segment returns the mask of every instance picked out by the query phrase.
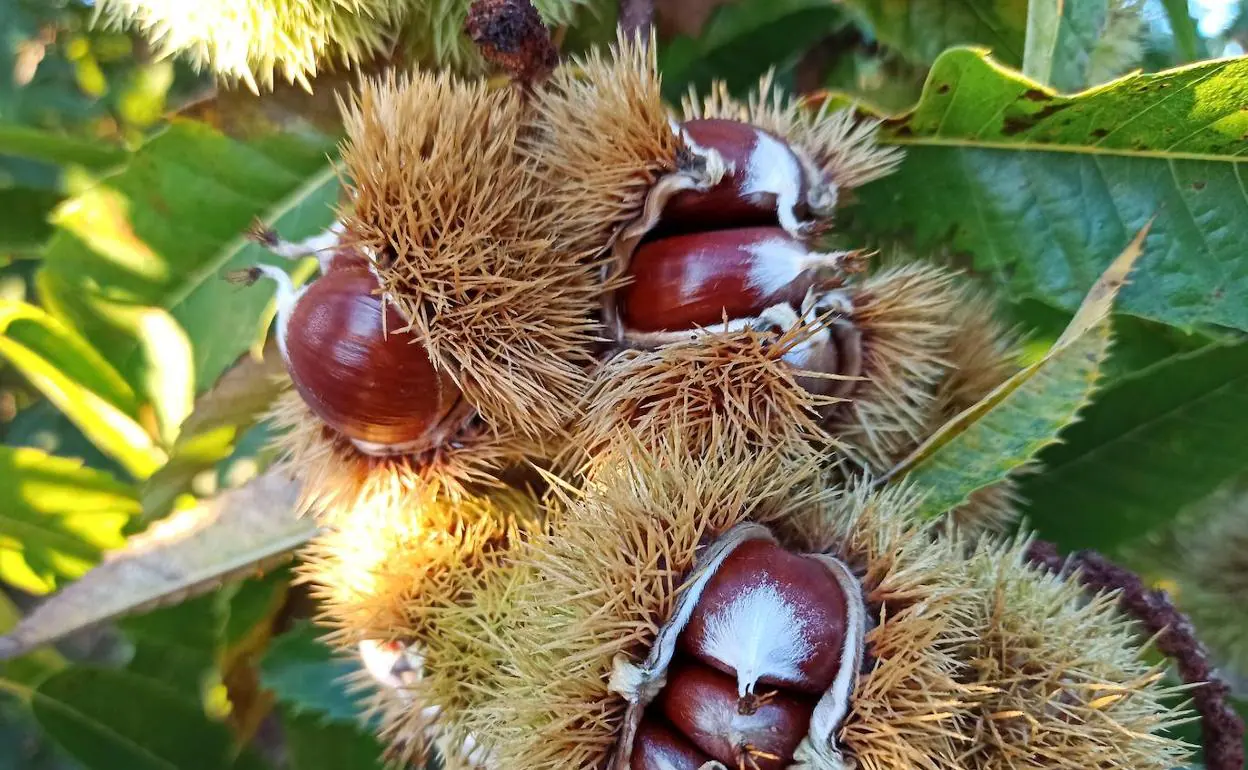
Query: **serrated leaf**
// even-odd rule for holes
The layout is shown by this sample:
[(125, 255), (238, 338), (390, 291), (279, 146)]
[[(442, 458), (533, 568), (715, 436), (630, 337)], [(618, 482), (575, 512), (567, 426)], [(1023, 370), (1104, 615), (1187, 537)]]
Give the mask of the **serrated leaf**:
[(916, 63), (931, 64), (947, 48), (962, 45), (981, 45), (989, 47), (999, 60), (1018, 67), (1022, 63), (1027, 22), (1028, 0), (861, 0), (846, 0), (845, 5), (867, 22), (878, 41)]
[(0, 301), (0, 356), (16, 367), (26, 379), (64, 413), (100, 450), (120, 463), (132, 475), (140, 479), (149, 475), (166, 459), (136, 419), (137, 407), (133, 391), (100, 354), (76, 333), (40, 309), (27, 303)]
[(844, 21), (837, 3), (832, 0), (743, 0), (718, 8), (697, 37), (678, 37), (667, 43), (659, 52), (659, 69), (662, 74), (664, 94), (670, 99), (679, 100), (692, 84), (702, 90), (713, 80), (723, 80), (734, 92), (754, 87), (760, 77), (773, 68), (783, 69), (794, 64), (811, 45), (828, 35)]
[(154, 680), (121, 670), (77, 666), (51, 676), (34, 691), (29, 704), (43, 731), (86, 767), (101, 770), (225, 770), (247, 764), (254, 767), (254, 757), (239, 763), (231, 736), (225, 725), (209, 721), (196, 702)]
[(343, 723), (326, 723), (312, 715), (299, 713), (290, 709), (283, 709), (282, 720), (289, 758), (289, 770), (382, 770), (387, 765), (382, 759), (384, 748), (377, 738), (358, 727)]
[(974, 268), (990, 276), (1017, 297), (1032, 296), (1072, 310), (1124, 241), (1155, 214), (1156, 220), (1131, 286), (1122, 293), (1122, 310), (1183, 328), (1208, 323), (1248, 329), (1248, 253), (1242, 247), (1248, 232), (1248, 201), (1240, 167), (1248, 142), (1248, 59), (1223, 60), (1152, 75), (1133, 75), (1076, 96), (1058, 96), (992, 62), (981, 50), (948, 51), (934, 66), (917, 109), (885, 127), (885, 141), (906, 146), (908, 156), (896, 174), (858, 189), (859, 204), (848, 211), (849, 226), (861, 235), (907, 235), (921, 248), (943, 244), (970, 255)]
[(260, 665), (261, 681), (264, 686), (273, 691), (279, 702), (298, 712), (315, 715), (324, 720), (354, 724), (361, 715), (362, 707), (355, 695), (347, 692), (345, 679), (361, 668), (358, 662), (339, 656), (319, 639), (323, 631), (305, 623), (276, 638)]
[(1093, 53), (1108, 23), (1110, 10), (1109, 0), (1082, 0), (1072, 3), (1061, 0), (1032, 0), (1028, 4), (1027, 26), (1022, 71), (1027, 77), (1061, 91), (1077, 91), (1089, 85), (1088, 75)]
[(206, 685), (210, 683), (210, 673), (214, 673), (225, 612), (217, 592), (192, 598), (169, 607), (160, 607), (141, 614), (121, 619), (117, 626), (135, 647), (126, 667), (129, 671), (164, 683), (190, 699), (200, 700)]
[(153, 520), (168, 514), (178, 496), (185, 493), (195, 477), (231, 456), (238, 438), (257, 421), (285, 386), (285, 366), (277, 350), (272, 346), (261, 360), (245, 356), (210, 389), (198, 399), (192, 412), (182, 425), (168, 462), (141, 485), (141, 496), (145, 520)]
[(286, 556), (318, 531), (312, 519), (296, 517), (297, 484), (278, 473), (268, 473), (245, 485), (154, 524), (148, 531), (131, 539), (122, 550), (112, 553), (107, 561), (42, 604), (9, 634), (0, 637), (0, 660), (15, 656), (87, 626), (150, 607), (171, 603), (209, 590), (234, 576), (249, 573)]
[(77, 578), (95, 565), (105, 550), (123, 544), (122, 530), (130, 517), (138, 511), (138, 502), (133, 489), (103, 472), (83, 467), (80, 461), (51, 456), (34, 449), (0, 446), (0, 578), (29, 592), (44, 593), (53, 589), (62, 578)]
[(904, 478), (927, 492), (918, 514), (930, 519), (963, 503), (973, 492), (1002, 480), (1030, 460), (1072, 422), (1091, 398), (1109, 349), (1111, 334), (1110, 309), (1140, 253), (1148, 228), (1144, 228), (1097, 282), (1068, 326), (1044, 357), (1025, 367), (981, 400), (950, 420), (887, 474), (886, 479)]
[(48, 247), (39, 285), (45, 305), (79, 329), (123, 374), (134, 387), (155, 402), (161, 394), (146, 386), (170, 380), (159, 373), (167, 363), (140, 323), (157, 311), (168, 315), (187, 335), (195, 393), (208, 387), (255, 339), (272, 292), (261, 286), (243, 290), (223, 280), (223, 273), (270, 259), (258, 246), (248, 243), (242, 234), (256, 216), (272, 222), (288, 237), (299, 238), (320, 230), (332, 222), (339, 184), (326, 156), (334, 146), (327, 137), (285, 136), (282, 142), (237, 142), (199, 124), (178, 121), (137, 150), (126, 169), (65, 202), (54, 217), (58, 230)]
[[(1065, 442), (1042, 453), (1046, 473), (1025, 480), (1023, 486), (1029, 517), (1044, 537), (1055, 540), (1065, 549), (1085, 548), (1112, 549), (1166, 524), (1187, 505), (1199, 501), (1248, 466), (1248, 444), (1243, 438), (1248, 431), (1248, 344), (1214, 346), (1176, 357), (1150, 369), (1125, 378), (1106, 389), (1065, 436)], [(1070, 510), (1086, 511), (1085, 515), (1070, 517)]]

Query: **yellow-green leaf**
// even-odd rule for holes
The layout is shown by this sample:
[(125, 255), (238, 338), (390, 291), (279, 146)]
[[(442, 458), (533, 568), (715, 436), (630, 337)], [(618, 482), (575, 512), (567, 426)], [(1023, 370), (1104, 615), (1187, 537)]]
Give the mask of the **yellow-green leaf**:
[(134, 489), (117, 481), (106, 473), (85, 467), (79, 461), (51, 456), (36, 449), (0, 447), (0, 579), (33, 593), (43, 593), (52, 590), (62, 578), (78, 578), (98, 563), (105, 550), (124, 544), (122, 530), (131, 517), (140, 510)]
[(888, 480), (904, 476), (928, 493), (921, 508), (922, 515), (932, 518), (961, 504), (975, 491), (1000, 481), (1034, 457), (1043, 447), (1056, 441), (1060, 431), (1075, 420), (1094, 392), (1111, 341), (1110, 309), (1140, 253), (1148, 230), (1146, 226), (1095, 284), (1069, 325), (1044, 357), (1024, 368), (981, 400), (950, 420), (888, 474)]

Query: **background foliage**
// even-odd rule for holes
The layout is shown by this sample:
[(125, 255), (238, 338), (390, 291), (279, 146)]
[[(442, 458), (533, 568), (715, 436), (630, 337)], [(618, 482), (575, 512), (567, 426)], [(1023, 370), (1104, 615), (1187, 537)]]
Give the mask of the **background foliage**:
[[(360, 726), (359, 707), (340, 682), (353, 665), (332, 658), (307, 621), (315, 609), (284, 568), (258, 571), (311, 534), (310, 525), (287, 522), (291, 490), (256, 480), (267, 465), (265, 428), (255, 421), (273, 396), (274, 356), (261, 356), (272, 310), (266, 289), (231, 287), (221, 275), (261, 256), (241, 235), (256, 216), (295, 239), (328, 225), (339, 186), (332, 165), (338, 133), (332, 95), (346, 77), (330, 71), (316, 80), (312, 95), (281, 86), (262, 96), (215, 83), (178, 60), (158, 59), (140, 36), (93, 24), (90, 4), (76, 0), (0, 0), (0, 485), (0, 633), (12, 628), (59, 588), (67, 608), (26, 641), (33, 652), (0, 664), (0, 768), (362, 768), (380, 766), (379, 746)], [(1151, 221), (1132, 282), (1102, 330), (1067, 349), (1091, 356), (1086, 376), (1103, 382), (1098, 397), (1056, 444), (1041, 426), (1018, 457), (1039, 449), (1047, 472), (1026, 478), (1027, 515), (1042, 535), (1067, 548), (1095, 547), (1133, 564), (1159, 584), (1174, 587), (1181, 560), (1158, 556), (1186, 530), (1199, 529), (1248, 469), (1248, 193), (1243, 162), (1248, 137), (1248, 8), (1177, 0), (1046, 2), (1018, 0), (672, 0), (658, 5), (664, 91), (673, 99), (718, 77), (743, 94), (771, 69), (785, 89), (852, 99), (885, 118), (885, 139), (908, 149), (900, 172), (864, 188), (841, 222), (846, 241), (891, 246), (962, 267), (995, 291), (1032, 342), (1034, 370), (1107, 264)], [(113, 565), (100, 569), (124, 591), (76, 581), (113, 548), (168, 536), (174, 525), (216, 527), (235, 534), (178, 553), (178, 568), (155, 585)], [(563, 41), (569, 52), (612, 39), (615, 16), (609, 4), (580, 12)], [(189, 595), (185, 601), (99, 625), (143, 602)], [(1248, 628), (1247, 601), (1211, 621)], [(1019, 384), (1023, 395), (1063, 386), (1038, 380)], [(87, 625), (51, 647), (37, 643)], [(1104, 360), (1109, 327), (1117, 342)]]

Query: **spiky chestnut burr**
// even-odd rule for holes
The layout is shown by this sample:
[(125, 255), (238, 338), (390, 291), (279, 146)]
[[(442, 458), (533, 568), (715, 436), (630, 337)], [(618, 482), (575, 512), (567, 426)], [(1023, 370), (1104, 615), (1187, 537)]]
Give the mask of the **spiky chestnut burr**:
[(402, 328), (407, 324), (382, 293), (371, 270), (357, 266), (348, 253), (327, 274), (297, 290), (285, 271), (265, 264), (254, 268), (245, 276), (253, 281), (264, 275), (278, 284), (276, 339), (297, 392), (324, 423), (345, 436), (359, 451), (372, 455), (413, 454), (436, 446), (462, 428), (471, 415), (453, 381), (435, 369), (424, 347)]

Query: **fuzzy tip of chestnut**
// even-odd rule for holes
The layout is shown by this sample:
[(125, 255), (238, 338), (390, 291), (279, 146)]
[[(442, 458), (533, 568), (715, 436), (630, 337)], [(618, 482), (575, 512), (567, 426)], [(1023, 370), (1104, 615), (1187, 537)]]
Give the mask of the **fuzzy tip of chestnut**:
[(465, 24), (465, 32), (478, 47), (486, 60), (499, 67), (516, 80), (528, 84), (545, 78), (558, 63), (558, 54), (550, 35), (537, 10), (529, 0), (478, 0), (471, 5)]

